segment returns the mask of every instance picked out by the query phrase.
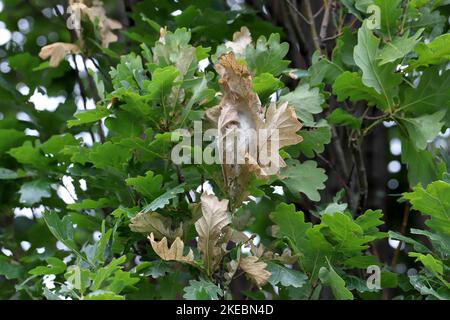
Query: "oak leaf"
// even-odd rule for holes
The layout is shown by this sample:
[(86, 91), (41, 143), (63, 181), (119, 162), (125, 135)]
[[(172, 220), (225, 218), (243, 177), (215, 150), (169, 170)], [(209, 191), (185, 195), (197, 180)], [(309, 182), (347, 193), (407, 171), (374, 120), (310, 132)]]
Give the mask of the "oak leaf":
[(223, 238), (222, 229), (232, 222), (228, 214), (227, 208), (228, 206), (228, 200), (219, 201), (216, 196), (204, 193), (201, 197), (201, 201), (202, 217), (194, 224), (199, 237), (198, 244), (198, 250), (202, 255), (205, 266), (210, 274), (216, 269), (223, 255), (223, 251), (220, 245)]
[(39, 57), (44, 60), (51, 58), (49, 63), (50, 67), (57, 67), (60, 63), (67, 55), (80, 53), (80, 49), (77, 45), (69, 43), (58, 42), (42, 47), (39, 54)]
[(239, 266), (239, 261), (237, 260), (232, 260), (226, 264), (227, 270), (224, 274), (224, 277), (228, 284), (231, 282)]
[(147, 237), (150, 241), (152, 247), (156, 254), (162, 259), (166, 261), (176, 261), (183, 262), (194, 265), (194, 256), (191, 248), (187, 254), (188, 255), (183, 255), (184, 247), (184, 243), (178, 236), (174, 241), (169, 249), (167, 239), (165, 236), (161, 241), (155, 241), (153, 232)]
[[(102, 47), (107, 48), (109, 44), (118, 40), (118, 36), (114, 34), (112, 30), (122, 29), (122, 25), (118, 20), (111, 19), (106, 16), (106, 12), (101, 1), (95, 0), (90, 3), (83, 1), (78, 2), (74, 1), (69, 5), (69, 12), (75, 13), (79, 12), (83, 15), (87, 16), (88, 18), (98, 29), (102, 43)], [(81, 39), (81, 30), (76, 29), (77, 36)]]
[(254, 283), (260, 288), (265, 284), (266, 284), (271, 274), (270, 272), (266, 270), (267, 264), (261, 261), (258, 261), (258, 257), (254, 256), (245, 257), (240, 259), (239, 266)]
[(244, 27), (241, 27), (240, 31), (234, 33), (233, 36), (233, 41), (226, 41), (225, 44), (226, 47), (231, 49), (236, 55), (243, 55), (245, 54), (245, 50), (249, 44), (251, 44), (252, 40), (250, 32), (247, 27), (243, 26)]
[(166, 236), (170, 241), (177, 237), (181, 237), (183, 232), (181, 226), (174, 230), (170, 228), (171, 223), (171, 219), (163, 216), (156, 212), (139, 212), (136, 216), (131, 219), (131, 223), (129, 225), (131, 231), (136, 232), (147, 234), (147, 235), (153, 233), (156, 238), (160, 239)]

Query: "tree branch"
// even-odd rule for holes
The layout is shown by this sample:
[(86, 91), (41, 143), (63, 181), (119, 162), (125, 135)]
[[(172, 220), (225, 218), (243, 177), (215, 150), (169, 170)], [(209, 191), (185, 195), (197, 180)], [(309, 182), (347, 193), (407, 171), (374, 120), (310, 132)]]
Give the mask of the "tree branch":
[(327, 33), (328, 25), (330, 21), (330, 14), (332, 2), (332, 0), (324, 0), (325, 2), (325, 10), (322, 21), (320, 31), (320, 38), (322, 42), (327, 36)]
[(304, 3), (307, 18), (308, 18), (311, 33), (315, 49), (321, 52), (321, 42), (319, 37), (317, 33), (314, 16), (312, 12), (310, 0), (305, 0)]
[(363, 211), (366, 205), (368, 193), (368, 185), (366, 167), (365, 168), (364, 158), (361, 146), (361, 141), (362, 139), (358, 137), (351, 140), (351, 146), (356, 168), (356, 174), (357, 172), (359, 190), (356, 194), (357, 196), (353, 204), (353, 213), (355, 214), (359, 211)]

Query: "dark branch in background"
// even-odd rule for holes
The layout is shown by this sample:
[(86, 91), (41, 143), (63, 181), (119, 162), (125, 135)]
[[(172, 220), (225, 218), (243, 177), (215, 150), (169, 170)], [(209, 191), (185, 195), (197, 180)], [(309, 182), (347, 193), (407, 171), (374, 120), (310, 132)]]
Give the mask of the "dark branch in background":
[(290, 50), (293, 57), (292, 61), (299, 66), (306, 67), (306, 62), (301, 54), (300, 49), (301, 44), (298, 43), (299, 39), (303, 38), (301, 30), (297, 22), (293, 16), (291, 11), (285, 6), (284, 2), (281, 1), (280, 4), (282, 11), (288, 12), (288, 18), (286, 22), (285, 21), (285, 26), (288, 31), (287, 35), (291, 43)]
[[(101, 100), (100, 99), (97, 89), (97, 88), (91, 75), (89, 74), (86, 62), (86, 59), (83, 55), (82, 58), (83, 64), (85, 69), (89, 87), (94, 99), (95, 103), (96, 103)], [(100, 139), (101, 143), (105, 143), (105, 134), (103, 129), (101, 120), (100, 119), (97, 123)]]
[(317, 33), (315, 21), (313, 13), (312, 14), (311, 4), (309, 0), (304, 0), (304, 4), (306, 15), (309, 21), (310, 29), (314, 46), (317, 51), (321, 52), (321, 42), (319, 37)]
[(322, 21), (319, 35), (322, 42), (327, 36), (327, 31), (330, 20), (330, 12), (332, 1), (333, 0), (323, 0), (325, 1), (324, 8), (325, 6), (325, 10)]
[(368, 192), (368, 185), (366, 168), (361, 144), (362, 142), (362, 138), (352, 138), (351, 143), (351, 147), (355, 165), (358, 184), (357, 192), (353, 196), (352, 202), (353, 214), (356, 216), (358, 212), (362, 212), (365, 208), (367, 200)]
[[(82, 99), (83, 103), (83, 107), (87, 112), (87, 99), (86, 90), (80, 76), (80, 72), (76, 61), (76, 55), (72, 54), (72, 58), (75, 66), (75, 70), (77, 75), (77, 83), (79, 87), (80, 91), (80, 95)], [(91, 128), (89, 128), (88, 131), (91, 137), (93, 143), (95, 143), (95, 136)]]
[[(405, 203), (404, 211), (403, 216), (402, 223), (400, 231), (401, 235), (405, 236), (407, 229), (410, 211), (410, 207), (409, 203)], [(395, 269), (397, 265), (398, 259), (401, 249), (401, 247), (403, 243), (404, 242), (400, 241), (399, 242), (393, 256), (391, 264), (391, 268), (395, 271)]]

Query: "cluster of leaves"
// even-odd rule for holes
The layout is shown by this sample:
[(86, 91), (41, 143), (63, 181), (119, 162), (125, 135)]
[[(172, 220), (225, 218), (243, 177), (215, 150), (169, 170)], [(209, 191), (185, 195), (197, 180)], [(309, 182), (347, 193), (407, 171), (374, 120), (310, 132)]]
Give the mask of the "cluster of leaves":
[[(13, 257), (0, 256), (0, 276), (8, 279), (0, 284), (0, 297), (63, 299), (229, 299), (247, 297), (253, 299), (318, 299), (330, 293), (336, 299), (381, 298), (383, 288), (398, 288), (405, 292), (398, 298), (449, 298), (449, 162), (428, 150), (428, 142), (449, 126), (448, 34), (441, 35), (447, 22), (440, 10), (446, 1), (410, 1), (402, 8), (400, 0), (349, 1), (342, 1), (348, 12), (361, 21), (358, 31), (343, 28), (330, 59), (317, 52), (309, 70), (291, 69), (285, 57), (290, 48), (268, 23), (257, 20), (252, 12), (228, 12), (212, 9), (202, 1), (184, 3), (141, 1), (131, 16), (137, 24), (122, 33), (133, 43), (130, 52), (119, 57), (114, 29), (118, 27), (98, 3), (91, 7), (84, 5), (83, 31), (75, 34), (76, 44), (67, 37), (61, 45), (44, 47), (40, 57), (52, 59), (46, 63), (25, 52), (9, 58), (11, 68), (25, 74), (33, 68), (35, 73), (26, 80), (31, 92), (40, 85), (57, 89), (66, 85), (58, 79), (68, 73), (76, 83), (84, 109), (76, 112), (72, 96), (54, 112), (25, 110), (29, 120), (16, 119), (17, 112), (28, 108), (26, 100), (2, 82), (0, 86), (15, 103), (3, 109), (0, 121), (0, 208), (6, 219), (15, 219), (0, 236), (4, 247), (12, 249)], [(370, 130), (388, 120), (396, 121), (403, 148), (402, 161), (407, 165), (410, 185), (423, 184), (404, 196), (414, 208), (433, 218), (426, 223), (431, 231), (412, 229), (411, 233), (429, 238), (432, 247), (393, 231), (388, 234), (378, 230), (383, 223), (381, 210), (355, 210), (347, 188), (329, 203), (319, 203), (328, 176), (317, 162), (331, 138), (333, 129), (342, 126), (348, 132), (353, 150), (357, 150)], [(239, 128), (280, 128), (279, 147), (280, 167), (264, 167), (263, 150), (274, 141), (256, 142), (257, 157), (239, 165), (173, 163), (171, 156), (174, 145), (180, 142), (184, 134), (174, 133), (179, 128), (195, 135), (194, 121), (203, 121), (203, 126), (217, 128), (219, 152), (222, 156), (234, 151), (221, 140)], [(372, 243), (389, 236), (414, 247), (409, 254), (424, 266), (417, 275), (399, 276), (376, 258)], [(381, 267), (381, 287), (368, 288), (366, 270), (370, 266)], [(373, 29), (367, 8), (374, 3), (381, 11), (380, 29)], [(77, 62), (73, 71), (63, 57), (80, 54), (86, 71), (81, 78)], [(28, 241), (36, 248), (45, 247), (44, 254), (22, 252), (19, 241)], [(35, 222), (12, 214), (19, 207), (31, 208)], [(295, 205), (304, 200), (314, 204), (310, 215), (298, 210)], [(86, 108), (86, 90), (96, 100), (95, 108)], [(86, 61), (98, 64), (98, 72), (86, 69)], [(26, 128), (38, 130), (39, 137), (24, 134)], [(183, 145), (183, 151), (198, 151), (190, 142)], [(229, 42), (229, 29), (239, 30)], [(169, 17), (177, 8), (183, 9), (179, 16)], [(285, 83), (299, 80), (292, 90)], [(62, 191), (73, 198), (63, 202)], [(335, 99), (339, 105), (326, 108)], [(199, 67), (200, 61), (209, 63), (207, 67)], [(238, 283), (242, 293), (233, 290)]]
[[(439, 9), (447, 4), (445, 1), (412, 1), (403, 6), (401, 0), (389, 1), (343, 1), (350, 11), (361, 19), (372, 12), (368, 7), (374, 5), (378, 8), (380, 19), (378, 28), (372, 26), (372, 16), (365, 20), (356, 35), (344, 26), (333, 51), (332, 60), (318, 56), (310, 70), (314, 82), (324, 82), (330, 84), (338, 102), (343, 102), (342, 107), (332, 110), (328, 117), (331, 123), (338, 126), (347, 126), (355, 140), (359, 140), (384, 121), (393, 121), (397, 124), (399, 137), (402, 143), (402, 162), (407, 166), (410, 185), (414, 186), (418, 183), (425, 185), (443, 177), (443, 162), (437, 163), (434, 156), (427, 148), (428, 142), (436, 138), (439, 132), (450, 125), (448, 106), (450, 90), (449, 73), (445, 66), (448, 60), (448, 48), (449, 34), (442, 34), (446, 22), (445, 16)], [(357, 105), (362, 102), (369, 107), (361, 115)], [(368, 122), (364, 116), (370, 113), (374, 114)]]
[[(409, 276), (411, 286), (425, 296), (442, 300), (448, 300), (450, 297), (450, 285), (448, 281), (450, 274), (448, 262), (450, 249), (450, 220), (448, 215), (450, 202), (449, 194), (450, 188), (450, 184), (443, 181), (437, 181), (430, 184), (425, 188), (418, 186), (412, 192), (403, 194), (403, 198), (411, 203), (414, 210), (420, 211), (425, 215), (429, 216), (430, 219), (425, 222), (431, 231), (411, 228), (411, 234), (423, 236), (431, 245), (431, 247), (416, 240), (391, 231), (389, 232), (391, 237), (400, 241), (403, 241), (412, 247), (413, 251), (408, 252), (409, 256), (414, 258), (425, 267), (420, 272)], [(407, 292), (413, 288), (407, 287), (403, 290)]]

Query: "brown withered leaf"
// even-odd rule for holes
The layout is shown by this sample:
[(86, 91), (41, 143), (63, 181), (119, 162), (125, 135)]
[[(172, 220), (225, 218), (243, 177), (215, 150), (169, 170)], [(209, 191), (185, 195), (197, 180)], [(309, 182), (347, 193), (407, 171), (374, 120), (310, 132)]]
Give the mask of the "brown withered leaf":
[(167, 239), (165, 236), (161, 241), (155, 241), (153, 232), (147, 237), (150, 241), (152, 247), (156, 254), (162, 259), (168, 261), (176, 261), (183, 262), (194, 265), (194, 257), (192, 249), (189, 249), (188, 255), (183, 255), (184, 247), (184, 243), (178, 236), (174, 241), (169, 249)]
[(241, 231), (235, 229), (230, 226), (226, 226), (222, 231), (225, 244), (226, 243), (230, 241), (237, 244), (238, 243), (242, 243), (246, 242), (250, 239), (249, 238), (246, 234)]
[(281, 255), (277, 254), (279, 253), (274, 253), (270, 251), (266, 251), (263, 255), (263, 259), (268, 260), (278, 261), (282, 263), (283, 264), (293, 264), (298, 261), (298, 255), (292, 255), (292, 253), (289, 249), (285, 249)]
[(227, 283), (229, 284), (232, 280), (239, 266), (239, 261), (237, 260), (231, 260), (231, 261), (227, 263), (226, 268), (227, 266), (227, 272), (224, 273), (224, 277)]
[(265, 246), (261, 243), (257, 246), (255, 246), (252, 242), (251, 245), (251, 253), (255, 256), (259, 258), (261, 258), (266, 251)]
[[(247, 68), (236, 61), (234, 53), (233, 52), (221, 56), (218, 63), (215, 67), (220, 77), (219, 82), (223, 88), (224, 94), (220, 105), (207, 111), (207, 116), (211, 119), (218, 114), (217, 122), (218, 132), (218, 146), (219, 156), (221, 160), (225, 187), (227, 188), (230, 198), (234, 200), (233, 207), (236, 207), (247, 195), (246, 191), (250, 175), (249, 167), (244, 165), (239, 165), (239, 159), (244, 159), (246, 146), (257, 146), (257, 138), (253, 135), (246, 136), (240, 135), (245, 139), (239, 144), (245, 148), (237, 150), (235, 141), (232, 137), (237, 137), (241, 129), (261, 127), (263, 120), (263, 110), (259, 98), (252, 90), (252, 78)], [(216, 112), (218, 108), (221, 112)]]
[(250, 32), (247, 27), (243, 26), (244, 27), (241, 27), (240, 31), (234, 33), (233, 36), (233, 41), (226, 41), (225, 44), (226, 47), (231, 49), (236, 55), (241, 55), (245, 54), (245, 51), (248, 45), (251, 44), (252, 40)]
[(240, 259), (239, 266), (254, 283), (260, 288), (265, 284), (266, 284), (268, 280), (271, 275), (271, 273), (265, 269), (267, 264), (261, 261), (258, 261), (258, 257), (254, 256), (245, 257)]
[[(118, 40), (118, 36), (113, 33), (113, 29), (114, 30), (122, 29), (122, 24), (118, 21), (107, 17), (106, 12), (101, 1), (96, 0), (92, 1), (73, 1), (69, 6), (69, 10), (72, 12), (79, 12), (83, 15), (87, 16), (92, 23), (97, 27), (102, 43), (102, 47), (107, 48), (109, 44)], [(81, 39), (81, 30), (75, 30), (79, 39)]]
[(202, 217), (194, 224), (199, 237), (198, 244), (198, 250), (202, 255), (205, 266), (210, 274), (216, 269), (223, 255), (223, 251), (221, 247), (222, 233), (222, 229), (231, 222), (227, 209), (228, 205), (228, 200), (219, 201), (216, 196), (203, 193), (201, 197), (201, 201)]
[(279, 254), (266, 249), (264, 245), (261, 243), (257, 246), (256, 246), (252, 244), (251, 247), (251, 252), (252, 254), (260, 259), (267, 261), (278, 261), (282, 263), (283, 264), (293, 264), (298, 261), (298, 255), (292, 255), (292, 254), (291, 250), (287, 249), (285, 249), (281, 255)]
[(156, 212), (139, 212), (136, 216), (131, 219), (131, 223), (129, 225), (131, 231), (136, 232), (143, 233), (148, 235), (152, 233), (157, 239), (161, 239), (166, 236), (169, 240), (173, 240), (177, 237), (181, 237), (183, 233), (182, 226), (179, 227), (174, 230), (171, 229), (171, 219), (163, 216)]
[(51, 58), (49, 63), (50, 67), (57, 67), (60, 63), (67, 55), (72, 54), (76, 54), (80, 52), (80, 48), (77, 45), (69, 43), (58, 42), (42, 47), (39, 54), (39, 57), (44, 60)]
[(246, 66), (238, 63), (233, 52), (221, 56), (215, 67), (220, 77), (219, 82), (223, 89), (224, 95), (219, 105), (206, 111), (206, 116), (212, 121), (217, 122), (218, 134), (218, 146), (219, 156), (222, 162), (223, 175), (228, 193), (233, 201), (232, 205), (233, 209), (247, 197), (247, 188), (251, 174), (255, 173), (260, 178), (279, 173), (280, 167), (286, 165), (279, 155), (279, 149), (285, 146), (298, 143), (303, 139), (295, 133), (302, 127), (293, 108), (285, 103), (278, 106), (271, 104), (265, 113), (258, 96), (252, 89), (252, 77)]
[[(266, 113), (265, 122), (261, 129), (267, 130), (266, 131), (265, 139), (260, 139), (258, 142), (258, 167), (255, 169), (258, 176), (262, 177), (277, 174), (281, 167), (285, 167), (286, 165), (283, 159), (280, 157), (278, 152), (282, 147), (299, 143), (303, 140), (297, 133), (301, 128), (302, 126), (298, 120), (294, 109), (285, 102), (278, 106), (274, 102), (270, 105)], [(277, 146), (273, 151), (277, 154), (272, 154), (272, 146)]]

